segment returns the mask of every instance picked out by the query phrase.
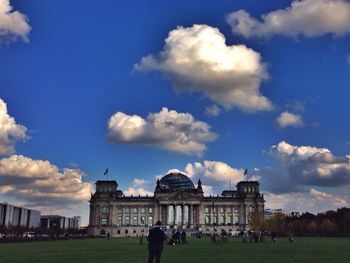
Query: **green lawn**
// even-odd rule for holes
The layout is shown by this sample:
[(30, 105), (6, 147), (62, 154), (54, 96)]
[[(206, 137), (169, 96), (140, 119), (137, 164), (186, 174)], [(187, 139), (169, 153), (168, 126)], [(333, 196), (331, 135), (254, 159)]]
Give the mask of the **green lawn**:
[[(286, 239), (279, 239), (275, 245), (270, 240), (263, 244), (247, 243), (242, 243), (236, 239), (231, 239), (228, 243), (217, 245), (211, 245), (209, 238), (198, 239), (194, 238), (190, 238), (188, 244), (176, 246), (166, 246), (162, 255), (162, 262), (198, 262), (202, 263), (207, 262), (251, 262), (255, 263), (266, 262), (304, 262), (317, 263), (328, 262), (332, 263), (337, 262), (350, 262), (350, 238), (300, 238), (296, 237), (294, 243), (288, 243)], [(23, 243), (0, 244), (0, 262), (61, 262), (65, 263), (72, 262), (97, 262), (102, 263), (115, 262), (119, 263), (126, 262), (147, 262), (147, 244), (140, 245), (138, 239), (132, 238), (111, 238), (111, 240), (101, 239), (95, 239), (41, 242)]]

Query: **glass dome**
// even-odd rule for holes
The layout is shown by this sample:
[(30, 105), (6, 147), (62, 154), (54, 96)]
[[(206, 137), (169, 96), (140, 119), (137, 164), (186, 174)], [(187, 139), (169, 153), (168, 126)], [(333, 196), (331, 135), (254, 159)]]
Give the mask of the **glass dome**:
[(185, 175), (181, 173), (170, 173), (166, 175), (160, 180), (160, 188), (163, 189), (167, 189), (172, 190), (170, 189), (181, 190), (188, 190), (195, 189), (194, 185), (190, 178), (189, 178)]

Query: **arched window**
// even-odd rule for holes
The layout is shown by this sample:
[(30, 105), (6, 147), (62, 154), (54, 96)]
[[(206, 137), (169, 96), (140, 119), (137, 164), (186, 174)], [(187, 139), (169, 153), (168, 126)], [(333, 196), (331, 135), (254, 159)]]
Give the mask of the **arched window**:
[(137, 216), (133, 216), (133, 225), (137, 225), (138, 223), (138, 217)]
[(219, 224), (224, 224), (224, 216), (221, 215), (219, 218)]
[(129, 216), (125, 216), (125, 224), (128, 225), (130, 224), (130, 217)]
[(120, 226), (122, 225), (122, 216), (118, 216), (117, 219), (117, 225)]
[(154, 217), (150, 216), (148, 218), (148, 225), (151, 226), (153, 225), (153, 218)]
[(208, 215), (206, 216), (205, 217), (205, 223), (206, 225), (210, 224), (210, 219)]
[(232, 217), (231, 216), (227, 216), (226, 220), (227, 224), (232, 224)]
[(215, 216), (212, 217), (212, 222), (213, 224), (217, 224), (217, 217)]
[(234, 219), (234, 224), (239, 224), (239, 216), (235, 216)]

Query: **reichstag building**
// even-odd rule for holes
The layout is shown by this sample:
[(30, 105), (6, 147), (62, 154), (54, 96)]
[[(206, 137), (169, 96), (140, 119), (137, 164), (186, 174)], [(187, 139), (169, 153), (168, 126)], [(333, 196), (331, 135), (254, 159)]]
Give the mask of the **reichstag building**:
[(223, 190), (221, 196), (204, 196), (201, 182), (199, 179), (196, 188), (190, 178), (181, 173), (169, 173), (157, 181), (153, 196), (125, 196), (121, 190), (118, 190), (118, 183), (114, 180), (100, 180), (96, 182), (96, 192), (91, 195), (90, 204), (90, 211), (88, 232), (92, 235), (98, 235), (110, 233), (111, 236), (134, 236), (143, 234), (147, 235), (149, 228), (153, 227), (156, 221), (160, 220), (163, 226), (168, 232), (177, 229), (183, 229), (187, 232), (195, 232), (200, 231), (205, 234), (224, 229), (228, 232), (247, 229), (249, 224), (249, 213), (256, 211), (264, 211), (264, 197), (259, 191), (259, 183), (256, 181), (242, 181), (238, 183), (235, 190)]

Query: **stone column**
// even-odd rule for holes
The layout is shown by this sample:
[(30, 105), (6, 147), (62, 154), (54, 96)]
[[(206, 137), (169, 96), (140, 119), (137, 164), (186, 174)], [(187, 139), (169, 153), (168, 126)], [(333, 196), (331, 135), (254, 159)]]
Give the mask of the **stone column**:
[(167, 223), (169, 226), (171, 222), (170, 211), (170, 210), (172, 206), (171, 205), (167, 205)]
[(137, 209), (138, 209), (137, 216), (138, 217), (137, 220), (138, 223), (136, 224), (139, 226), (142, 224), (141, 219), (141, 213), (140, 209), (141, 211), (141, 206), (138, 206)]
[(224, 225), (227, 225), (227, 206), (224, 206)]
[(162, 222), (162, 225), (164, 225), (164, 222), (162, 220), (162, 206), (163, 205), (159, 204), (158, 209), (159, 211), (158, 216), (158, 220)]
[(243, 203), (241, 203), (240, 210), (240, 225), (243, 225), (244, 230), (245, 228), (245, 217), (246, 219), (245, 210), (245, 204)]
[[(185, 225), (185, 219), (186, 205), (184, 205), (180, 206), (182, 207), (182, 220), (181, 224), (184, 225)], [(187, 210), (188, 212), (188, 209)]]
[(189, 222), (190, 226), (193, 226), (194, 222), (193, 221), (193, 204), (191, 204), (189, 208)]
[(115, 225), (115, 210), (113, 205), (109, 205), (109, 223), (108, 221), (109, 226), (111, 226)]
[(177, 223), (176, 220), (177, 222), (177, 205), (174, 205), (174, 225), (178, 224)]
[(99, 219), (99, 206), (97, 206), (99, 205), (95, 206), (95, 219), (94, 219), (96, 227), (97, 226), (99, 226), (99, 222), (100, 224)]
[(217, 222), (216, 223), (218, 227), (219, 225), (220, 211), (219, 213), (220, 208), (218, 205), (216, 208), (216, 212), (217, 216), (216, 214), (217, 220)]

